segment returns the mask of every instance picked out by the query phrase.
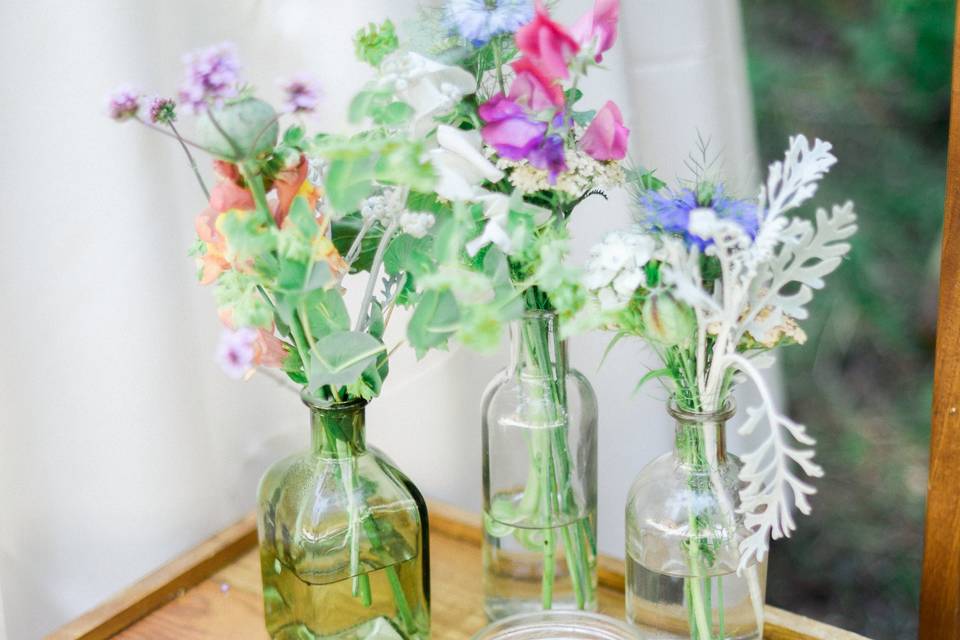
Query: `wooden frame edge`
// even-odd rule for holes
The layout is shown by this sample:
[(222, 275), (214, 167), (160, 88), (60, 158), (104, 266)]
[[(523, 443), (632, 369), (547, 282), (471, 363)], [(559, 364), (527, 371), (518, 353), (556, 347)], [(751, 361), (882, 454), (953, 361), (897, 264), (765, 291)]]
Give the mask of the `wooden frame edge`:
[[(102, 640), (116, 634), (228, 565), (256, 546), (256, 515), (252, 513), (180, 556), (99, 606), (89, 611), (48, 636), (46, 640)], [(766, 606), (765, 640), (866, 640), (863, 636), (836, 628), (778, 608)], [(479, 546), (481, 541), (480, 515), (437, 501), (428, 501), (429, 525), (432, 533)], [(623, 592), (625, 582), (622, 561), (606, 556), (598, 556), (598, 580), (601, 586)]]
[(960, 37), (960, 7), (958, 5), (955, 24), (945, 203), (942, 244), (931, 430), (929, 472), (924, 541), (919, 633), (920, 639), (960, 638), (960, 409), (960, 368), (956, 365), (960, 354), (960, 207)]

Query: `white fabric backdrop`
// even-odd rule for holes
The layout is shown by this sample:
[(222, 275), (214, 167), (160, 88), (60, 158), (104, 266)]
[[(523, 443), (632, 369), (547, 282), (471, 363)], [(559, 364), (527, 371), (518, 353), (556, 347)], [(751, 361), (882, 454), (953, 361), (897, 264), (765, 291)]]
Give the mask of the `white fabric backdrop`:
[[(352, 55), (351, 35), (357, 27), (389, 12), (399, 23), (413, 15), (414, 0), (150, 2), (40, 0), (0, 3), (0, 57), (4, 62), (2, 137), (0, 231), (3, 312), (0, 320), (0, 483), (0, 638), (37, 638), (249, 511), (263, 467), (306, 440), (305, 411), (295, 398), (264, 378), (236, 384), (222, 376), (211, 357), (219, 331), (210, 292), (195, 285), (193, 263), (186, 256), (201, 198), (175, 146), (130, 124), (118, 127), (103, 116), (103, 96), (120, 82), (135, 81), (146, 90), (173, 91), (180, 79), (180, 53), (226, 39), (239, 43), (247, 79), (275, 98), (274, 78), (309, 68), (322, 80), (328, 94), (319, 121), (327, 129), (342, 125), (347, 98), (370, 74)], [(624, 0), (620, 45), (607, 58), (610, 72), (593, 74), (584, 87), (589, 101), (617, 100), (633, 130), (632, 156), (667, 180), (683, 173), (681, 161), (693, 147), (698, 129), (725, 153), (727, 177), (736, 185), (753, 185), (756, 163), (737, 0)], [(478, 398), (503, 358), (481, 358), (456, 348), (416, 365), (411, 353), (399, 353), (383, 396), (371, 409), (370, 438), (392, 455), (427, 494), (477, 510), (480, 499)], [(622, 556), (622, 510), (629, 481), (650, 458), (670, 446), (671, 433), (659, 399), (630, 395), (645, 355), (636, 344), (619, 349), (598, 372), (605, 336), (589, 336), (573, 343), (573, 361), (594, 380), (601, 406), (600, 548)], [(585, 204), (574, 226), (580, 255), (606, 230), (628, 222), (625, 197)], [(588, 7), (588, 0), (562, 0), (557, 10), (562, 20), (571, 20)]]

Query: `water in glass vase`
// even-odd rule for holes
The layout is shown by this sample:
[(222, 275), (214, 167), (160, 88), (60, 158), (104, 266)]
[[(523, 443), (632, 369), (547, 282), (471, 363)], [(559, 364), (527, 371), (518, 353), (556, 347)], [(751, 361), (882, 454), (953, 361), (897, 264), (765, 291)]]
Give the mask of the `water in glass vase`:
[(515, 526), (496, 519), (488, 512), (484, 513), (484, 609), (489, 619), (493, 620), (516, 614), (550, 609), (563, 610), (596, 610), (596, 555), (591, 541), (595, 525), (592, 516), (573, 519), (562, 525), (553, 527)]
[[(646, 567), (628, 553), (626, 564), (627, 596), (626, 607), (628, 620), (651, 640), (761, 640), (750, 592), (747, 571), (738, 577), (733, 567), (714, 566), (709, 574), (699, 578), (686, 575), (657, 572)], [(765, 583), (766, 561), (760, 565), (755, 565), (761, 584)]]
[(261, 548), (261, 569), (264, 588), (265, 617), (268, 631), (274, 640), (425, 640), (430, 636), (427, 614), (420, 605), (425, 599), (419, 589), (422, 568), (420, 555), (360, 576), (324, 582), (322, 576), (299, 575), (294, 569), (280, 561), (274, 549)]

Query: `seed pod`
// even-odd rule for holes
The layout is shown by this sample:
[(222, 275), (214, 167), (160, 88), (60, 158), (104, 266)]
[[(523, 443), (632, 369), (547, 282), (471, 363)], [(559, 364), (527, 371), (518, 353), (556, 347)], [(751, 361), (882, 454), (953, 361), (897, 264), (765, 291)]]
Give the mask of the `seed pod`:
[(678, 301), (671, 295), (667, 293), (654, 293), (649, 296), (643, 304), (642, 315), (645, 336), (654, 341), (667, 346), (684, 346), (692, 340), (696, 330), (696, 319), (692, 309), (688, 306)]
[(209, 112), (205, 112), (198, 117), (196, 127), (198, 142), (215, 154), (225, 160), (237, 162), (253, 157), (270, 150), (275, 146), (279, 133), (275, 110), (269, 104), (254, 98), (245, 98), (235, 102), (230, 102), (212, 111), (213, 121)]

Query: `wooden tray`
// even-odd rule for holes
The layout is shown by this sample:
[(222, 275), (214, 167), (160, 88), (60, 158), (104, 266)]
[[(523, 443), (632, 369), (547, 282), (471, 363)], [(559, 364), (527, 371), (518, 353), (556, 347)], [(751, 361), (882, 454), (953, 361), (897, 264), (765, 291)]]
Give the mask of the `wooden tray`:
[[(47, 637), (51, 640), (119, 638), (125, 640), (269, 640), (263, 625), (255, 518), (253, 513)], [(479, 517), (437, 502), (429, 504), (431, 540), (432, 630), (433, 640), (466, 640), (486, 623), (482, 610)], [(764, 639), (773, 640), (865, 640), (862, 636), (767, 606)], [(603, 556), (599, 560), (599, 602), (601, 612), (622, 618), (624, 581), (622, 562)]]

